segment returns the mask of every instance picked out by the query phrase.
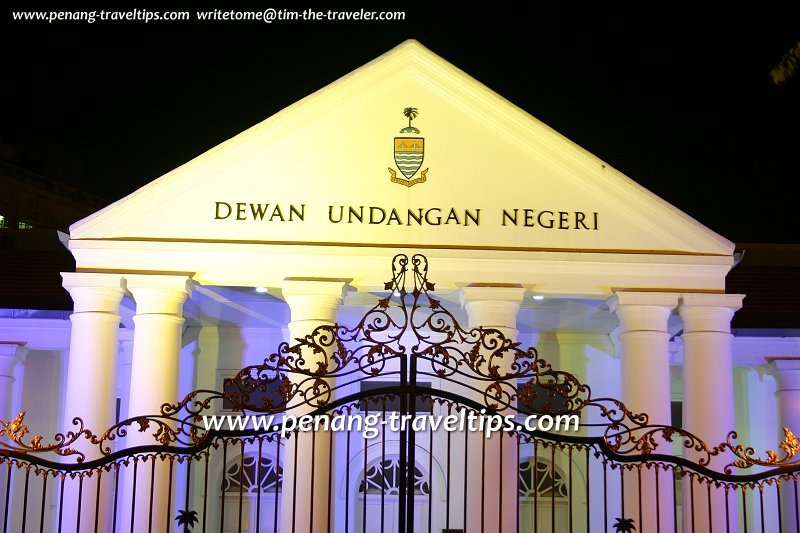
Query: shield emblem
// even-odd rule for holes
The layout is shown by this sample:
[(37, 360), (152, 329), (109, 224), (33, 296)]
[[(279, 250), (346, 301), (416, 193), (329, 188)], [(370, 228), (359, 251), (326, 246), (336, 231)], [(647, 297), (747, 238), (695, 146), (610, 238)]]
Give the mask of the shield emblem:
[(397, 167), (406, 179), (409, 180), (418, 172), (422, 164), (424, 157), (424, 138), (416, 137), (394, 137), (394, 159)]

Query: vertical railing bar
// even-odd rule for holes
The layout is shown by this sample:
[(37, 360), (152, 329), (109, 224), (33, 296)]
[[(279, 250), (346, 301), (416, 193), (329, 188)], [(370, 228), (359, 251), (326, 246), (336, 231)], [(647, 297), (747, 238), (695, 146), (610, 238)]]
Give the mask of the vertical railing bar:
[(309, 533), (314, 533), (314, 517), (316, 513), (314, 511), (314, 502), (316, 478), (316, 431), (311, 431), (311, 473), (310, 484), (309, 507)]
[(766, 533), (765, 524), (764, 508), (763, 491), (763, 485), (759, 482), (759, 493), (760, 509), (760, 513), (761, 527), (762, 533)]
[(533, 443), (534, 445), (533, 472), (533, 499), (534, 497), (533, 508), (534, 513), (533, 520), (533, 527), (534, 531), (538, 530), (538, 440), (534, 437)]
[[(350, 504), (350, 495), (351, 491), (350, 480), (351, 458), (351, 431), (346, 431), (346, 459), (345, 482), (345, 515), (344, 530), (349, 532)], [(348, 410), (348, 416), (350, 413), (349, 408)], [(277, 506), (277, 499), (276, 504)]]
[[(486, 438), (484, 434), (481, 438), (481, 512), (480, 519), (481, 529), (481, 533), (485, 533), (485, 496), (486, 474)], [(448, 464), (450, 452), (448, 449)]]
[(779, 529), (778, 527), (779, 533), (783, 531), (782, 517), (781, 498), (780, 486), (782, 481), (780, 477), (775, 480), (777, 507), (777, 513), (778, 521)]
[(8, 474), (6, 482), (5, 502), (4, 519), (3, 529), (4, 533), (7, 533), (8, 527), (9, 508), (10, 502), (10, 493), (12, 473), (12, 460), (9, 459), (6, 464), (7, 464), (7, 468)]
[(637, 488), (638, 492), (637, 496), (638, 502), (638, 522), (641, 529), (643, 520), (642, 519), (643, 514), (642, 495), (642, 471), (643, 463), (636, 463), (637, 471)]
[(61, 484), (59, 498), (59, 504), (58, 527), (58, 533), (62, 533), (63, 511), (63, 500), (65, 484), (66, 473), (62, 472), (61, 477)]
[[(364, 489), (363, 495), (362, 518), (362, 531), (366, 531), (367, 525), (367, 497), (368, 493), (367, 480), (367, 469), (368, 465), (367, 450), (367, 438), (362, 436), (363, 444), (363, 472), (361, 480), (359, 482), (359, 488), (361, 483), (363, 483)], [(365, 420), (369, 413), (369, 401), (365, 399), (364, 402), (364, 414)], [(404, 451), (401, 447), (400, 456), (402, 466), (402, 459), (404, 456)], [(401, 522), (404, 522), (404, 515), (401, 511), (399, 518)], [(404, 477), (401, 475), (401, 489)], [(401, 502), (402, 500), (402, 489), (401, 491)]]
[[(447, 432), (447, 450), (446, 455), (447, 459), (446, 464), (446, 510), (445, 517), (446, 529), (450, 530), (451, 500), (451, 443), (451, 437), (450, 432)], [(448, 401), (447, 408), (447, 415), (450, 416), (452, 411), (452, 404)], [(464, 503), (466, 514), (466, 500)], [(465, 471), (465, 476), (467, 475)]]
[[(203, 527), (202, 532), (206, 533), (207, 521), (207, 512), (208, 490), (208, 485), (209, 473), (208, 473), (210, 457), (210, 448), (207, 449), (205, 454), (204, 477), (203, 502), (203, 509), (202, 513)], [(191, 460), (187, 462), (187, 478), (190, 477)]]
[(694, 482), (694, 476), (691, 472), (689, 476), (690, 488), (690, 498), (691, 528), (693, 533), (695, 530), (695, 508), (694, 487), (695, 483)]
[(726, 482), (725, 487), (725, 530), (727, 533), (731, 533), (731, 505), (730, 501), (731, 497), (730, 492), (730, 487)]
[(100, 500), (102, 471), (102, 467), (99, 467), (97, 473), (97, 482), (95, 502), (95, 510), (94, 529), (94, 533), (98, 533), (99, 528)]
[(120, 464), (116, 462), (113, 463), (114, 467), (114, 497), (112, 520), (112, 533), (116, 533), (117, 523), (118, 504), (119, 492), (119, 476)]
[(591, 516), (590, 512), (591, 510), (590, 505), (591, 499), (590, 466), (590, 449), (587, 445), (585, 448), (586, 478), (586, 515), (587, 533), (590, 533), (591, 527)]
[(672, 482), (673, 502), (673, 529), (676, 533), (678, 531), (677, 508), (678, 504), (677, 499), (677, 489), (679, 474), (678, 470), (672, 465), (673, 478)]
[[(187, 512), (191, 509), (190, 504), (191, 475), (192, 465), (195, 457), (190, 455), (191, 456), (186, 456), (186, 481), (184, 501), (184, 508)], [(176, 507), (177, 505), (177, 492), (176, 494)], [(169, 512), (168, 515), (168, 523), (170, 523), (169, 520)], [(172, 470), (172, 462), (170, 467)], [(169, 475), (172, 476), (172, 471)], [(170, 482), (170, 489), (171, 487), (171, 480)], [(204, 526), (205, 529), (205, 523)]]
[[(238, 514), (238, 532), (241, 533), (242, 529), (243, 503), (243, 486), (245, 478), (244, 473), (244, 464), (245, 446), (244, 439), (239, 439), (240, 447), (239, 476), (239, 491)], [(257, 461), (260, 462), (260, 456)]]
[(39, 532), (44, 533), (45, 512), (46, 504), (46, 496), (47, 482), (49, 471), (44, 471), (42, 487), (42, 495), (40, 517), (40, 527)]
[(730, 504), (729, 500), (730, 498), (729, 489), (729, 485), (725, 483), (724, 487), (725, 495), (725, 504), (726, 526), (726, 533), (730, 533)]
[(620, 493), (621, 497), (620, 500), (620, 516), (626, 519), (625, 508), (625, 481), (624, 476), (625, 464), (619, 464), (620, 472)]
[(153, 525), (153, 510), (154, 504), (155, 482), (155, 478), (156, 456), (152, 454), (151, 459), (151, 475), (150, 484), (149, 507), (148, 530), (149, 533), (152, 533)]
[(333, 454), (334, 444), (333, 431), (328, 430), (328, 437), (329, 438), (328, 445), (328, 488), (327, 495), (328, 493), (327, 502), (327, 531), (331, 531), (332, 519), (332, 507), (333, 485), (333, 474), (334, 476), (333, 463), (334, 459)]
[[(521, 455), (521, 444), (522, 434), (517, 432), (517, 463), (519, 466)], [(515, 471), (517, 475), (516, 476), (516, 487), (515, 496), (519, 501), (520, 487), (520, 478), (519, 471), (518, 467)], [(515, 507), (516, 511), (516, 532), (519, 533), (520, 527), (520, 506), (518, 503)]]
[[(429, 427), (428, 467), (428, 488), (429, 492), (428, 497), (428, 533), (433, 533), (432, 520), (432, 511), (433, 501), (432, 497), (433, 493), (433, 464), (432, 459), (434, 451), (433, 429)], [(431, 398), (431, 413), (433, 413), (433, 398)]]
[(661, 504), (660, 493), (660, 464), (654, 464), (655, 472), (656, 494), (656, 532), (659, 533), (661, 532), (660, 523), (661, 516), (660, 511)]
[(225, 503), (227, 472), (227, 440), (223, 438), (222, 441), (223, 451), (222, 472), (223, 480), (220, 487), (221, 493), (221, 503), (220, 524), (219, 533), (223, 533), (224, 529), (226, 501)]
[[(408, 479), (407, 488), (407, 505), (406, 509), (407, 517), (407, 533), (414, 533), (415, 525), (415, 493), (414, 488), (416, 484), (416, 432), (412, 430), (407, 434), (408, 440), (408, 468), (405, 472)], [(410, 375), (407, 406), (412, 421), (416, 415), (417, 393), (417, 355), (412, 352), (410, 356)]]
[(795, 522), (795, 531), (800, 532), (800, 506), (798, 502), (798, 487), (797, 472), (792, 473), (792, 477), (794, 486), (794, 496)]
[(503, 439), (505, 431), (501, 429), (499, 436), (499, 443), (497, 448), (499, 455), (499, 484), (498, 488), (499, 492), (499, 501), (498, 524), (498, 531), (504, 531), (502, 526), (503, 522), (502, 518), (504, 513), (503, 510), (503, 466), (504, 468), (503, 459)]
[(555, 531), (555, 482), (556, 478), (555, 461), (555, 443), (551, 441), (551, 478), (554, 483), (553, 489), (551, 492), (551, 531)]
[[(409, 454), (408, 443), (409, 441), (407, 428), (401, 424), (401, 430), (399, 433), (399, 448), (400, 452), (399, 463), (400, 476), (399, 491), (398, 528), (400, 532), (407, 533), (407, 520), (408, 488), (407, 484), (408, 478), (407, 472), (409, 467), (408, 462)], [(405, 354), (400, 357), (400, 409), (401, 417), (405, 416), (409, 413), (408, 404), (408, 395), (407, 393), (409, 384), (408, 361), (409, 356)], [(365, 467), (364, 471), (365, 479), (364, 509), (366, 509), (367, 498), (366, 489), (366, 442), (364, 446), (365, 458)], [(364, 524), (362, 529), (366, 531), (366, 512), (364, 512)], [(399, 296), (403, 300), (404, 296)]]
[[(277, 478), (277, 472), (276, 472), (275, 495), (275, 500), (273, 522), (273, 531), (278, 532), (278, 517), (279, 507), (278, 503), (279, 489), (279, 484)], [(276, 463), (280, 468), (280, 457), (281, 445), (282, 433), (279, 432), (277, 435), (276, 444)], [(281, 481), (280, 485), (282, 486), (283, 482), (283, 469), (281, 466)]]
[(78, 474), (79, 484), (78, 497), (77, 518), (76, 531), (80, 531), (81, 518), (82, 512), (82, 502), (83, 484), (84, 478), (83, 473)]
[[(380, 500), (381, 504), (380, 506), (381, 510), (380, 517), (380, 529), (381, 533), (384, 533), (385, 529), (385, 488), (382, 486), (381, 491)], [(381, 429), (381, 469), (385, 468), (385, 453), (386, 449), (385, 434), (385, 423)], [(382, 421), (385, 421), (385, 397), (381, 397), (381, 403)]]
[(573, 449), (571, 445), (568, 448), (568, 505), (569, 527), (569, 532), (573, 533), (573, 519), (572, 515), (573, 511), (572, 501), (573, 493), (573, 466), (572, 461)]
[[(165, 526), (166, 530), (165, 533), (169, 533), (171, 524), (170, 519), (172, 515), (172, 487), (174, 472), (174, 456), (168, 455), (167, 457), (169, 461), (169, 468), (168, 495), (166, 511), (166, 517)], [(188, 506), (186, 508), (188, 511)]]
[(295, 439), (294, 444), (293, 471), (295, 478), (293, 483), (292, 500), (292, 533), (296, 532), (297, 502), (297, 467), (298, 461), (299, 439), (299, 430), (295, 429), (294, 434)]
[[(463, 501), (462, 505), (463, 513), (463, 525), (466, 532), (467, 518), (468, 505), (467, 507), (468, 498), (469, 470), (468, 464), (469, 448), (469, 431), (465, 427), (464, 434), (464, 480)], [(447, 483), (448, 506), (449, 505), (450, 489), (450, 481), (448, 478)], [(448, 433), (448, 440), (449, 438), (449, 431)]]
[[(263, 435), (258, 435), (258, 450), (257, 454), (256, 481), (257, 488), (256, 501), (256, 533), (260, 533), (261, 511), (261, 491), (262, 469), (262, 459)], [(278, 477), (277, 462), (275, 465), (276, 483), (277, 485)], [(277, 500), (275, 504), (277, 507)]]
[(29, 463), (26, 467), (26, 471), (24, 487), (24, 491), (22, 515), (22, 520), (21, 529), (22, 533), (24, 533), (26, 529), (27, 518), (28, 498), (29, 485), (30, 471), (31, 466)]
[(747, 507), (746, 496), (746, 490), (745, 486), (742, 486), (742, 501), (743, 517), (744, 533), (748, 533)]
[(707, 486), (707, 498), (708, 520), (708, 525), (709, 531), (713, 531), (713, 515), (712, 508), (711, 487), (711, 479), (706, 480)]
[(607, 462), (604, 457), (602, 461), (603, 467), (603, 478), (604, 512), (604, 532), (608, 533), (608, 498), (607, 475)]

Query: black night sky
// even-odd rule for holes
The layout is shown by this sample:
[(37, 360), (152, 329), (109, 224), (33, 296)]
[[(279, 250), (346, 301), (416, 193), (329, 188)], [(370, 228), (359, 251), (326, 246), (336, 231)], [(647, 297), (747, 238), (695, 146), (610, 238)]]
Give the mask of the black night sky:
[[(757, 12), (725, 11), (701, 14), (684, 7), (667, 11), (649, 4), (647, 11), (591, 12), (574, 3), (561, 10), (488, 7), (474, 12), (442, 13), (404, 1), (391, 9), (406, 9), (406, 22), (173, 22), (155, 23), (13, 22), (11, 8), (3, 8), (0, 42), (3, 56), (0, 87), (0, 142), (22, 149), (35, 166), (36, 155), (59, 153), (69, 162), (52, 176), (114, 201), (371, 60), (411, 37), (662, 197), (735, 242), (798, 242), (795, 183), (800, 175), (800, 74), (781, 86), (773, 84), (768, 73), (800, 37), (800, 15), (783, 6), (759, 8)], [(62, 3), (61, 9), (81, 9)]]

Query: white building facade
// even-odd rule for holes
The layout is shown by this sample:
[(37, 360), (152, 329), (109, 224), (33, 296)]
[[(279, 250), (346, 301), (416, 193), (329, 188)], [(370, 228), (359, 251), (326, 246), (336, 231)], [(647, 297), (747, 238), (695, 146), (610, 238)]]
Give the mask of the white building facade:
[[(676, 425), (675, 412), (683, 413), (681, 426), (713, 446), (726, 440), (729, 431), (738, 430), (739, 441), (760, 451), (778, 448), (783, 427), (800, 428), (800, 341), (792, 337), (734, 337), (729, 324), (747, 295), (725, 293), (725, 277), (734, 265), (734, 246), (412, 40), (71, 227), (68, 242), (77, 271), (63, 273), (63, 285), (75, 302), (71, 317), (0, 319), (0, 418), (11, 420), (20, 411), (34, 434), (51, 435), (72, 429), (75, 416), (98, 435), (122, 419), (157, 413), (196, 389), (223, 391), (224, 380), (322, 325), (355, 325), (378, 300), (385, 297), (394, 256), (399, 253), (426, 255), (435, 295), (465, 327), (492, 326), (591, 387), (593, 397), (619, 398), (631, 411), (648, 413), (651, 424)], [(364, 442), (356, 432), (297, 441), (296, 446), (235, 447), (205, 462), (205, 477), (158, 471), (149, 485), (134, 487), (132, 475), (96, 492), (60, 491), (54, 482), (38, 506), (57, 509), (60, 496), (81, 503), (83, 514), (95, 517), (100, 531), (180, 530), (174, 514), (185, 506), (214, 531), (396, 531), (400, 506), (395, 485), (403, 452), (397, 434)], [(726, 502), (721, 491), (697, 502), (695, 528), (683, 511), (691, 488), (644, 471), (644, 489), (630, 495), (608, 474), (612, 510), (604, 513), (602, 502), (579, 514), (593, 498), (587, 477), (604, 476), (600, 465), (492, 441), (477, 482), (490, 487), (480, 492), (463, 489), (478, 455), (465, 458), (463, 435), (456, 445), (446, 435), (421, 431), (416, 437), (415, 467), (423, 481), (409, 501), (413, 500), (414, 531), (586, 531), (612, 526), (622, 504), (641, 531), (735, 530), (766, 515), (767, 531), (788, 514), (770, 495), (765, 504)], [(164, 512), (150, 508), (146, 519), (109, 501), (172, 501)], [(155, 443), (150, 432), (131, 431), (110, 443), (111, 451)], [(603, 419), (596, 411), (582, 416), (581, 436), (601, 435)], [(22, 480), (16, 473), (9, 505), (17, 511), (7, 519), (18, 526)], [(102, 458), (102, 451), (84, 440), (74, 443), (88, 460)], [(697, 461), (691, 450), (662, 442), (662, 451)], [(365, 381), (398, 382), (396, 367)], [(422, 379), (431, 389), (456, 390), (435, 376)], [(240, 471), (262, 476), (243, 489)], [(95, 531), (94, 518), (87, 518), (76, 529)], [(55, 514), (44, 517), (46, 529), (57, 529)], [(356, 393), (363, 384), (336, 393)]]

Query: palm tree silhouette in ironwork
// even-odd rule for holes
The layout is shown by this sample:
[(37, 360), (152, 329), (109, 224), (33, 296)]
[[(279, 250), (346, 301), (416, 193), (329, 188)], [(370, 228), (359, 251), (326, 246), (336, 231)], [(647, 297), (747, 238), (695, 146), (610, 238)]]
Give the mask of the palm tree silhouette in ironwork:
[(418, 112), (417, 108), (413, 107), (406, 107), (403, 111), (404, 116), (408, 119), (408, 126), (399, 131), (402, 133), (419, 133), (419, 130), (411, 125), (412, 120), (413, 120), (418, 116)]
[(198, 521), (197, 511), (179, 510), (176, 519), (178, 523), (178, 526), (183, 526), (183, 533), (191, 533), (191, 529)]
[(616, 518), (616, 521), (613, 527), (614, 527), (616, 533), (631, 533), (636, 530), (633, 518)]

